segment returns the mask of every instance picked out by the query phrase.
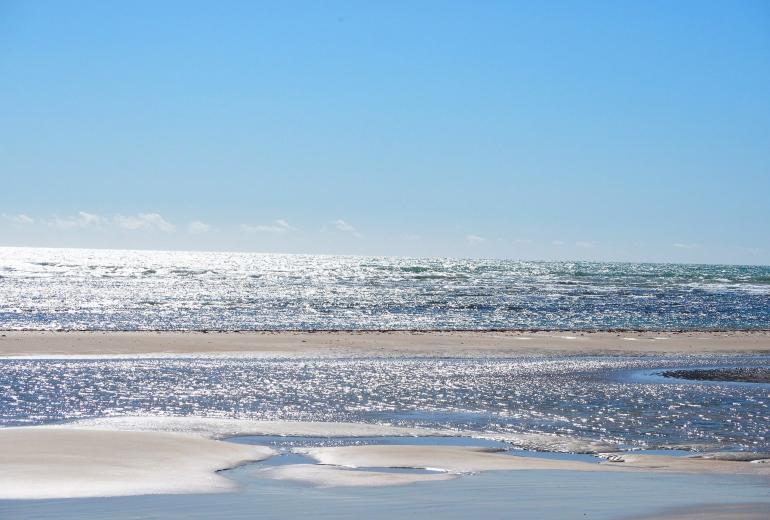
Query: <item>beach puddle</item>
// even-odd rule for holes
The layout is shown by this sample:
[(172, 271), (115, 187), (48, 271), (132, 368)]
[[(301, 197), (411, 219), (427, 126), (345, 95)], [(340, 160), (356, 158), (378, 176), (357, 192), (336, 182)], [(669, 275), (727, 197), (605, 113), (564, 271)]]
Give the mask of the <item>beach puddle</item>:
[(251, 465), (252, 469), (249, 474), (256, 478), (268, 478), (291, 481), (299, 485), (311, 485), (323, 487), (346, 486), (382, 486), (405, 485), (432, 479), (449, 480), (464, 474), (477, 473), (475, 468), (458, 471), (445, 468), (439, 463), (432, 465), (409, 462), (397, 457), (390, 463), (387, 459), (378, 464), (366, 464), (327, 463), (314, 456), (315, 450), (342, 448), (369, 448), (373, 451), (384, 449), (403, 447), (407, 449), (418, 448), (420, 452), (446, 448), (449, 455), (454, 455), (452, 448), (476, 450), (483, 454), (510, 455), (512, 460), (517, 457), (555, 461), (566, 461), (597, 464), (602, 460), (594, 455), (547, 452), (538, 452), (516, 449), (508, 442), (497, 440), (457, 436), (406, 437), (402, 436), (353, 437), (270, 436), (264, 435), (247, 435), (228, 438), (230, 442), (270, 447), (277, 452), (276, 456)]
[[(684, 450), (638, 450), (600, 454), (567, 453), (523, 450), (514, 447), (507, 441), (459, 436), (427, 437), (384, 436), (376, 437), (333, 437), (249, 435), (229, 438), (230, 442), (268, 447), (276, 451), (278, 455), (252, 465), (251, 475), (258, 478), (269, 478), (322, 487), (347, 486), (408, 485), (431, 478), (409, 478), (408, 476), (430, 476), (443, 475), (442, 480), (492, 470), (532, 470), (553, 468), (576, 471), (613, 471), (624, 468), (621, 463), (641, 457), (649, 462), (649, 456), (661, 456), (665, 458), (692, 457), (694, 453)], [(603, 462), (619, 463), (614, 466), (597, 466)], [(401, 479), (391, 478), (388, 474), (401, 475)]]
[[(308, 482), (306, 473), (295, 472), (294, 478), (285, 478), (290, 473), (269, 471), (273, 468), (283, 466), (317, 466), (311, 469), (313, 477), (324, 477), (330, 470), (351, 472), (344, 485), (355, 485), (363, 482), (367, 485), (373, 485), (373, 478), (381, 474), (412, 475), (433, 475), (449, 473), (441, 468), (429, 468), (398, 466), (364, 466), (324, 465), (299, 450), (311, 448), (358, 446), (471, 446), (480, 447), (502, 453), (521, 450), (512, 450), (509, 444), (498, 441), (465, 437), (320, 437), (298, 436), (239, 436), (226, 439), (233, 443), (267, 446), (277, 451), (279, 455), (252, 465), (263, 471), (251, 472), (253, 476), (273, 478), (279, 476), (285, 480), (294, 480), (299, 483), (323, 484), (324, 478), (317, 478)], [(396, 480), (385, 478), (380, 481), (380, 485), (403, 485), (415, 483), (410, 479)], [(370, 478), (357, 481), (355, 475), (363, 475)], [(304, 467), (305, 472), (310, 468)]]

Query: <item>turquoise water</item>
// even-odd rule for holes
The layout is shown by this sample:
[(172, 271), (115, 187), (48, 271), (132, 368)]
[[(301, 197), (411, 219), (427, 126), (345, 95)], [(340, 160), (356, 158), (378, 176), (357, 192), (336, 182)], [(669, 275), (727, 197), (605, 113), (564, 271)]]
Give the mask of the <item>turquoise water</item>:
[(744, 266), (565, 262), (531, 262), (429, 258), (407, 258), (92, 250), (78, 249), (0, 248), (0, 329), (90, 329), (94, 330), (413, 329), (765, 329), (770, 328), (770, 266)]

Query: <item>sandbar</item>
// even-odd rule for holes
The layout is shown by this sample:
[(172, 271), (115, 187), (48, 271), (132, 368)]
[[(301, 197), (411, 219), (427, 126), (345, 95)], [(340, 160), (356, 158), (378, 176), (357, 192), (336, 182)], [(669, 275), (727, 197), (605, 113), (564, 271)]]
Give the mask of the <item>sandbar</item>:
[(263, 460), (275, 454), (271, 448), (210, 440), (195, 436), (158, 432), (138, 432), (22, 427), (0, 429), (0, 499), (33, 499), (183, 493), (203, 493), (229, 491), (236, 487), (233, 482), (216, 472), (248, 462)]
[(770, 331), (669, 332), (661, 331), (571, 331), (567, 332), (551, 331), (321, 331), (201, 332), (2, 331), (0, 335), (0, 356), (100, 356), (234, 354), (260, 356), (409, 357), (503, 357), (533, 355), (553, 356), (590, 355), (745, 354), (770, 354)]

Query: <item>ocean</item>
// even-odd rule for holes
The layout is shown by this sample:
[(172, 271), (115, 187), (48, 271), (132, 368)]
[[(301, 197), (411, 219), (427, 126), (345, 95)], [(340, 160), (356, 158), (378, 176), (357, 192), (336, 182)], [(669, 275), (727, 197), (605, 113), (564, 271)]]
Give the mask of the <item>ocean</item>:
[(193, 252), (136, 251), (78, 249), (0, 248), (0, 329), (69, 330), (257, 330), (408, 329), (483, 330), (494, 329), (595, 330), (616, 329), (665, 330), (753, 330), (770, 328), (770, 266), (699, 265), (583, 262), (532, 262), (528, 261)]

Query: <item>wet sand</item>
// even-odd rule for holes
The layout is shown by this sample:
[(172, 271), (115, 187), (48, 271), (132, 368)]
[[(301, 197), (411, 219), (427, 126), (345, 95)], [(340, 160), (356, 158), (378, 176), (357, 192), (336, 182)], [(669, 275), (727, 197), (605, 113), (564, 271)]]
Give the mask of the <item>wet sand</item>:
[(657, 514), (649, 516), (637, 516), (626, 520), (765, 520), (770, 517), (770, 504), (754, 503), (742, 504), (712, 505), (704, 507), (696, 507), (676, 508)]
[(767, 510), (768, 502), (765, 489), (754, 486), (744, 477), (660, 474), (637, 472), (579, 472), (543, 470), (519, 471), (491, 471), (439, 481), (421, 481), (406, 485), (346, 486), (322, 487), (271, 478), (259, 478), (262, 468), (273, 463), (274, 458), (261, 463), (243, 466), (222, 473), (239, 485), (239, 492), (226, 493), (155, 495), (103, 498), (78, 498), (63, 500), (44, 500), (0, 501), (0, 518), (23, 520), (60, 518), (130, 520), (141, 518), (162, 518), (166, 520), (207, 520), (213, 518), (232, 520), (306, 518), (337, 520), (412, 518), (440, 518), (444, 520), (461, 520), (469, 518), (500, 519), (513, 518), (551, 520), (586, 518), (597, 520), (627, 520), (631, 518), (663, 518), (671, 514), (679, 514), (696, 507), (696, 511), (725, 512), (720, 516), (714, 515), (703, 518), (732, 519), (733, 504), (754, 504)]
[(262, 356), (287, 356), (392, 357), (401, 356), (434, 357), (500, 357), (530, 355), (612, 355), (741, 353), (770, 354), (770, 331), (680, 332), (650, 332), (628, 331), (623, 332), (547, 331), (464, 331), (460, 332), (438, 331), (416, 331), (252, 332), (59, 332), (5, 331), (0, 334), (0, 356), (68, 356), (195, 354), (236, 354)]
[(704, 458), (626, 453), (619, 455), (614, 454), (599, 464), (579, 461), (555, 460), (516, 456), (484, 448), (449, 446), (369, 445), (359, 446), (308, 448), (295, 450), (325, 465), (352, 467), (375, 467), (436, 469), (453, 473), (470, 473), (500, 470), (532, 470), (593, 471), (648, 471), (654, 473), (711, 474), (744, 475), (760, 477), (770, 477), (770, 465), (767, 458), (754, 462), (735, 460), (721, 460)]

